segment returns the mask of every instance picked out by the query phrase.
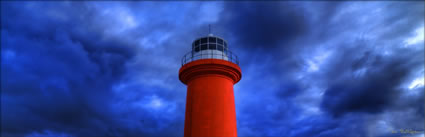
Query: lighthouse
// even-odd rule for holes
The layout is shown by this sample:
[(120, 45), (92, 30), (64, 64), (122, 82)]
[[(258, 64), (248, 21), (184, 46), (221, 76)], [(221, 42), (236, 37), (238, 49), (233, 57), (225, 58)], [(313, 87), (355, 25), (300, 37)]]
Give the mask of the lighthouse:
[(192, 46), (192, 50), (183, 56), (182, 61), (182, 66), (179, 71), (179, 78), (181, 82), (187, 85), (187, 95), (185, 119), (184, 137), (237, 137), (237, 132), (235, 106), (233, 85), (240, 81), (242, 76), (237, 56), (229, 50), (227, 41), (219, 37), (209, 34), (208, 36), (199, 38), (193, 41)]

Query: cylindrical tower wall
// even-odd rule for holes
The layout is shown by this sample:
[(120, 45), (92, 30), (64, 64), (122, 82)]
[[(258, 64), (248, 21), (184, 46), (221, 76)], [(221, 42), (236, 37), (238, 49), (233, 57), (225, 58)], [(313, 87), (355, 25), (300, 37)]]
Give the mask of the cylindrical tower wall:
[(236, 118), (234, 101), (233, 86), (233, 81), (220, 75), (210, 74), (212, 75), (198, 77), (188, 82), (187, 96), (186, 109), (185, 128), (184, 135), (186, 137), (225, 137), (236, 137), (237, 135)]

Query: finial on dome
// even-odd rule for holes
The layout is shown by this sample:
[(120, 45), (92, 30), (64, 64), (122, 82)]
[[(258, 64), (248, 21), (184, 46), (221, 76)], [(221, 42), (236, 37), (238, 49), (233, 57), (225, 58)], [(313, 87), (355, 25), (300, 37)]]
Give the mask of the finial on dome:
[(208, 28), (209, 26), (209, 32), (208, 36), (213, 36), (213, 34), (211, 32), (211, 25), (209, 23)]

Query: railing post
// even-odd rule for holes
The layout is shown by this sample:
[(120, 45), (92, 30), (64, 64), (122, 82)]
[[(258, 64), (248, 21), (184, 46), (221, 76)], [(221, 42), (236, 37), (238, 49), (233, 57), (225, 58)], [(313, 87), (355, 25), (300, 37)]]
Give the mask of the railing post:
[(185, 54), (184, 57), (182, 59), (182, 66), (185, 64), (186, 56)]
[[(230, 54), (230, 61), (233, 62), (233, 56), (234, 55)], [(231, 53), (230, 50), (229, 53)]]
[(222, 59), (225, 59), (224, 55), (225, 57), (224, 48), (221, 54), (222, 55)]

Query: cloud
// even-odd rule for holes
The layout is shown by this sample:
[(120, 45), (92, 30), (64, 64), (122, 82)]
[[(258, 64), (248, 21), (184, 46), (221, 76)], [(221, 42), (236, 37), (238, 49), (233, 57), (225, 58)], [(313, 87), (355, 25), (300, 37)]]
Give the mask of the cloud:
[[(419, 62), (424, 60), (417, 60), (411, 61), (408, 57), (411, 55), (419, 55), (415, 58), (420, 58), (421, 53), (404, 52), (409, 55), (400, 55), (396, 58), (383, 59), (379, 56), (371, 56), (370, 53), (366, 53), (361, 57), (354, 60), (351, 67), (352, 71), (351, 75), (348, 75), (342, 78), (334, 79), (337, 81), (330, 85), (325, 94), (322, 104), (325, 110), (328, 110), (336, 116), (346, 112), (354, 112), (358, 111), (363, 112), (377, 113), (392, 105), (391, 103), (399, 97), (402, 91), (399, 89), (399, 85), (401, 85), (409, 75), (411, 69), (421, 67)], [(361, 70), (366, 71), (359, 75), (356, 72)], [(345, 60), (340, 62), (350, 62), (351, 60), (344, 58)], [(337, 69), (338, 67), (334, 66), (333, 68)], [(341, 70), (347, 70), (347, 68)]]
[(183, 136), (186, 87), (178, 79), (181, 57), (191, 49), (191, 42), (196, 38), (207, 35), (207, 25), (212, 24), (213, 34), (224, 38), (228, 41), (230, 49), (239, 56), (243, 79), (235, 86), (235, 95), (238, 136), (289, 136), (293, 137), (314, 136), (398, 136), (388, 130), (410, 129), (423, 130), (424, 109), (423, 90), (424, 59), (423, 44), (423, 2), (145, 2), (4, 2), (1, 6), (1, 89), (2, 95), (1, 112), (2, 136)]
[(294, 4), (285, 2), (265, 3), (261, 2), (253, 3), (228, 3), (225, 8), (227, 13), (232, 13), (227, 16), (223, 16), (223, 23), (227, 28), (225, 29), (237, 37), (236, 38), (237, 43), (244, 43), (243, 45), (239, 44), (234, 44), (235, 48), (241, 48), (249, 50), (257, 50), (255, 49), (268, 50), (273, 49), (281, 45), (288, 44), (292, 40), (298, 38), (309, 31), (308, 19), (303, 13), (303, 11), (300, 12)]

